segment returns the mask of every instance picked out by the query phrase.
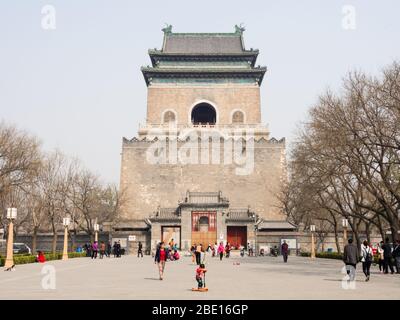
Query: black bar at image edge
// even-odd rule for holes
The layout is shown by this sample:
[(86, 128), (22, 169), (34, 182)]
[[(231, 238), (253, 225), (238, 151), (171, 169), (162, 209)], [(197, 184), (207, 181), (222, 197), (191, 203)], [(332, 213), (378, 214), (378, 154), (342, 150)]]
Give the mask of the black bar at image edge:
[(148, 319), (164, 319), (168, 318), (179, 319), (217, 318), (228, 319), (265, 319), (262, 315), (269, 316), (273, 315), (289, 317), (297, 317), (301, 314), (317, 316), (320, 310), (326, 314), (338, 315), (344, 311), (347, 317), (353, 315), (358, 317), (362, 315), (371, 316), (374, 312), (371, 303), (379, 305), (379, 309), (391, 310), (395, 312), (399, 307), (399, 301), (375, 300), (273, 300), (201, 300), (197, 301), (191, 300), (165, 300), (161, 301), (149, 300), (24, 300), (4, 300), (0, 302), (0, 307), (3, 312), (13, 312), (17, 310), (20, 315), (32, 316), (38, 313), (43, 316), (42, 309), (46, 315), (64, 314), (71, 316), (79, 315), (81, 319), (86, 316), (91, 318), (95, 316), (104, 317), (127, 316), (132, 320), (140, 315)]

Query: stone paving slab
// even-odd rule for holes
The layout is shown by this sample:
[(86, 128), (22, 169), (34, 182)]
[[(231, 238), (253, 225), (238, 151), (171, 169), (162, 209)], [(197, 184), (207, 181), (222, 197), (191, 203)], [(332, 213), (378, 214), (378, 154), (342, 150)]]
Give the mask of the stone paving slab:
[[(344, 276), (342, 272), (343, 265), (340, 260), (318, 259), (313, 261), (309, 258), (290, 256), (287, 264), (283, 263), (281, 257), (232, 257), (228, 259), (207, 258), (208, 273), (206, 279), (209, 292), (192, 292), (191, 288), (197, 286), (194, 278), (196, 267), (187, 256), (178, 261), (167, 263), (164, 281), (158, 280), (158, 270), (151, 257), (137, 258), (133, 256), (125, 256), (121, 258), (108, 258), (93, 260), (89, 258), (77, 258), (66, 261), (51, 261), (44, 264), (19, 265), (14, 272), (0, 272), (0, 299), (172, 299), (182, 300), (191, 299), (199, 300), (206, 299), (362, 299), (400, 299), (400, 275), (381, 275), (376, 265), (372, 267), (371, 281), (366, 282), (359, 263), (356, 280), (355, 289), (342, 289), (342, 280)], [(42, 282), (48, 285), (48, 274), (41, 274), (43, 267), (50, 268), (54, 266), (56, 276), (55, 289), (43, 289)]]

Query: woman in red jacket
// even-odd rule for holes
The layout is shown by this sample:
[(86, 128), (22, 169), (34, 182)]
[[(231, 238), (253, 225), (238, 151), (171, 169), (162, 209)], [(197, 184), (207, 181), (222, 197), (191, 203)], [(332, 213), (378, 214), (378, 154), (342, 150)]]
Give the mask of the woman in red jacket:
[(157, 250), (155, 256), (155, 263), (158, 263), (159, 273), (160, 280), (163, 280), (165, 265), (167, 257), (167, 252), (164, 246), (164, 242), (162, 242), (158, 245)]

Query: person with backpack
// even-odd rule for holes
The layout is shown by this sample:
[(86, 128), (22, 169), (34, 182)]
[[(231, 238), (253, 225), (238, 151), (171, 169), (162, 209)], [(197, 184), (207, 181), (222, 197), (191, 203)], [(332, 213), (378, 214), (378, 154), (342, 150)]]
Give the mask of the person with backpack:
[(370, 277), (370, 267), (373, 260), (373, 254), (372, 249), (369, 244), (367, 240), (366, 239), (363, 243), (363, 244), (361, 247), (361, 259), (363, 271), (366, 277), (366, 280), (364, 281), (369, 281)]

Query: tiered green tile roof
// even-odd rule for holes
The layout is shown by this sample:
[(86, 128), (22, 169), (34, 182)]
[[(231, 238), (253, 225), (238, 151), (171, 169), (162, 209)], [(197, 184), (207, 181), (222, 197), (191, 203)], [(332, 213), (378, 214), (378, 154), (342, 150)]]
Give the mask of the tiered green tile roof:
[(203, 82), (209, 79), (212, 83), (216, 78), (228, 80), (235, 79), (237, 82), (239, 78), (244, 82), (256, 82), (260, 85), (266, 71), (266, 67), (255, 67), (255, 63), (258, 55), (258, 50), (245, 50), (243, 40), (243, 34), (244, 28), (235, 26), (236, 31), (232, 33), (172, 33), (172, 26), (168, 26), (163, 29), (164, 33), (163, 45), (161, 50), (153, 49), (148, 51), (152, 63), (152, 67), (142, 67), (142, 71), (147, 85), (151, 85), (154, 82), (172, 82), (181, 81), (185, 78), (189, 82), (195, 79), (202, 79)]

